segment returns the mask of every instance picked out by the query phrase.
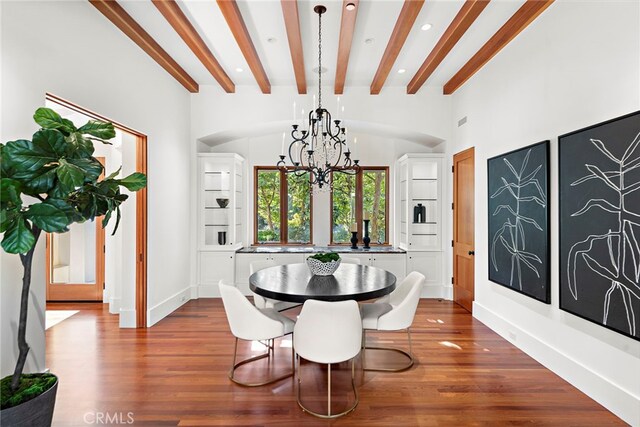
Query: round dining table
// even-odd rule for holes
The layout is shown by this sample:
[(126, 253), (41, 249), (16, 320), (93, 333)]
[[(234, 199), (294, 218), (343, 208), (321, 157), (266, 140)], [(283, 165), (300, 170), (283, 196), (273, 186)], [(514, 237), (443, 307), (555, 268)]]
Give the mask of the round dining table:
[(267, 298), (288, 302), (303, 303), (309, 299), (328, 301), (337, 301), (352, 300), (361, 301), (381, 297), (390, 293), (396, 288), (396, 276), (388, 271), (376, 267), (347, 263), (342, 263), (333, 275), (327, 276), (312, 275), (308, 267), (304, 262), (297, 264), (288, 264), (270, 267), (257, 271), (249, 277), (250, 289), (257, 294)]

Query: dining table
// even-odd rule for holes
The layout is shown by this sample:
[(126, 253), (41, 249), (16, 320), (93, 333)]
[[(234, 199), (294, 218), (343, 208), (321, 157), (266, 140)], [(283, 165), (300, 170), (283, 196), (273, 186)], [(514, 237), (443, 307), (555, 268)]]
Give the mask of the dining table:
[(249, 279), (250, 289), (257, 294), (266, 298), (295, 303), (303, 303), (309, 299), (328, 301), (338, 301), (351, 300), (362, 301), (381, 297), (392, 292), (396, 286), (396, 276), (386, 270), (372, 266), (347, 263), (342, 263), (332, 275), (325, 276), (313, 275), (306, 263), (298, 263), (273, 266), (258, 271), (252, 274)]

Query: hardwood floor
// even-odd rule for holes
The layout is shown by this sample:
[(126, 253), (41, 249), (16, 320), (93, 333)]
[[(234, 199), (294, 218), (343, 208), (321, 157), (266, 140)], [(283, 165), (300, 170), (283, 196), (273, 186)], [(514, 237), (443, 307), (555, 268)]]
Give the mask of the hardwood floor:
[[(97, 423), (96, 416), (124, 423), (133, 419), (134, 425), (163, 426), (259, 426), (342, 425), (349, 426), (534, 425), (591, 426), (624, 425), (622, 421), (473, 318), (463, 309), (449, 301), (421, 300), (412, 330), (416, 365), (406, 372), (392, 373), (356, 371), (360, 403), (353, 413), (334, 421), (324, 421), (304, 413), (296, 405), (292, 378), (267, 386), (248, 388), (233, 384), (227, 377), (233, 350), (233, 342), (220, 299), (192, 300), (152, 328), (146, 330), (118, 329), (117, 316), (108, 314), (104, 304), (49, 304), (48, 309), (81, 309), (79, 313), (46, 331), (47, 365), (60, 379), (54, 419), (54, 426), (76, 426)], [(323, 410), (326, 397), (326, 369), (312, 363), (303, 363), (303, 400), (314, 409)], [(254, 379), (270, 370), (277, 373), (291, 368), (290, 340), (277, 343), (275, 364), (243, 368), (237, 373)], [(345, 363), (333, 368), (334, 412), (347, 405), (350, 371)], [(406, 333), (368, 333), (370, 344), (406, 346)], [(244, 343), (241, 349), (243, 355), (256, 354), (264, 349), (258, 344)], [(367, 354), (367, 363), (391, 363), (395, 361)]]

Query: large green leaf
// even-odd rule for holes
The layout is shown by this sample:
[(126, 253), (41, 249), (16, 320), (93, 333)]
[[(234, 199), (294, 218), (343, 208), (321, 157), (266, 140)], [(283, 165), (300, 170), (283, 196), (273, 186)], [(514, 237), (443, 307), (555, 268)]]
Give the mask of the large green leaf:
[(34, 174), (38, 174), (40, 168), (52, 163), (56, 163), (64, 152), (65, 143), (63, 135), (59, 132), (55, 130), (42, 130), (33, 135), (33, 141), (23, 140), (10, 141), (6, 145), (3, 151), (3, 161), (9, 162), (9, 165), (15, 170), (14, 177), (24, 179), (32, 178)]
[(85, 176), (85, 180), (94, 181), (98, 179), (104, 169), (101, 163), (97, 159), (93, 158), (86, 158), (88, 159), (81, 158), (77, 159), (68, 159), (68, 162), (74, 165), (82, 170)]
[(31, 179), (24, 180), (23, 191), (25, 194), (36, 195), (47, 193), (53, 188), (55, 184), (56, 172), (57, 166), (52, 165), (50, 166), (46, 166), (33, 173)]
[(115, 130), (113, 124), (95, 120), (91, 120), (77, 130), (78, 132), (91, 135), (103, 139), (110, 139), (115, 137)]
[(4, 144), (0, 144), (0, 177), (3, 177), (8, 178), (13, 176), (13, 170), (10, 166), (9, 162), (3, 160), (5, 156), (4, 154), (5, 146)]
[(1, 243), (2, 248), (8, 253), (19, 254), (25, 254), (32, 248), (35, 243), (35, 238), (27, 226), (23, 216), (17, 216), (11, 223), (4, 234), (4, 237)]
[(74, 124), (70, 120), (64, 119), (55, 111), (49, 108), (42, 107), (37, 109), (33, 117), (36, 123), (40, 125), (43, 129), (58, 129), (68, 134), (76, 131)]
[(66, 138), (67, 143), (66, 152), (66, 156), (69, 158), (89, 158), (94, 154), (95, 148), (92, 141), (86, 138), (79, 132), (74, 132)]
[(56, 171), (58, 178), (62, 184), (66, 187), (71, 190), (81, 186), (84, 182), (85, 175), (84, 170), (74, 164), (70, 163), (65, 159), (60, 159), (60, 163)]
[(119, 183), (130, 191), (137, 191), (145, 187), (147, 183), (147, 179), (145, 175), (138, 172), (136, 172), (120, 180), (117, 180)]
[(19, 213), (20, 212), (16, 209), (7, 210), (3, 208), (0, 211), (0, 233), (4, 233), (9, 227)]
[(47, 232), (56, 232), (67, 231), (67, 226), (70, 222), (69, 214), (64, 207), (59, 204), (64, 201), (52, 202), (50, 199), (44, 202), (31, 205), (26, 213), (27, 218), (33, 222), (39, 228)]
[(0, 178), (0, 205), (4, 206), (13, 207), (20, 207), (22, 203), (20, 196), (21, 188), (21, 183), (16, 180), (8, 178)]

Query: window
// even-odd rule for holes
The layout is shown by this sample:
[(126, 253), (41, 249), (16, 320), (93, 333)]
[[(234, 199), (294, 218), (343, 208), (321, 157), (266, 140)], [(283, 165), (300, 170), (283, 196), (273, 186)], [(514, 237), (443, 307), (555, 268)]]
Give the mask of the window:
[(358, 234), (358, 238), (361, 243), (364, 231), (363, 219), (370, 218), (369, 229), (369, 235), (371, 239), (371, 244), (388, 244), (388, 220), (387, 216), (388, 200), (388, 167), (362, 167), (357, 175), (350, 175), (339, 173), (333, 173), (333, 191), (331, 197), (332, 212), (331, 239), (331, 244), (345, 244), (350, 243), (351, 231), (355, 224)]
[(255, 198), (254, 203), (256, 215), (255, 214), (254, 235), (256, 244), (308, 244), (312, 242), (311, 236), (312, 230), (312, 199), (309, 184), (309, 175), (305, 174), (298, 176), (292, 173), (289, 174), (272, 167), (256, 167), (254, 171), (255, 189)]

